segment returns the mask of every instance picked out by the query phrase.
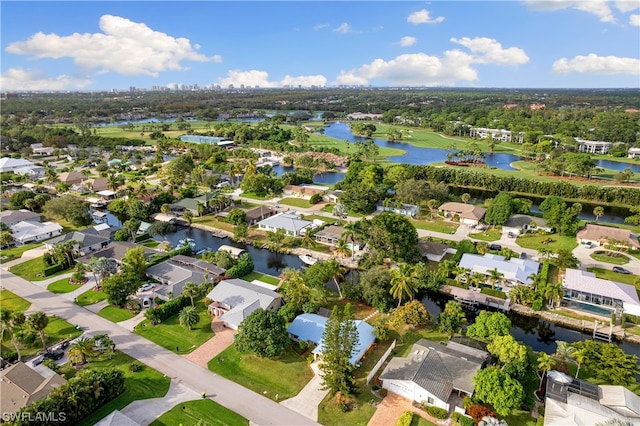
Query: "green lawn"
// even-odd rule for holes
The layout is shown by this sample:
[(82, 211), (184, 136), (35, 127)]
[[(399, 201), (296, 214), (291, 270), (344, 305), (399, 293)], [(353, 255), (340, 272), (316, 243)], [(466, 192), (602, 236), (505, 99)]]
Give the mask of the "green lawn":
[(254, 271), (242, 277), (243, 280), (250, 282), (254, 280), (259, 280), (266, 283), (274, 285), (278, 285), (279, 281), (279, 278), (269, 275)]
[(638, 276), (630, 274), (622, 274), (614, 272), (610, 269), (594, 268), (588, 268), (588, 271), (595, 273), (596, 277), (599, 278), (622, 283), (626, 284), (635, 285), (636, 289), (640, 291), (640, 284), (635, 283), (638, 277)]
[(608, 263), (616, 265), (622, 265), (628, 263), (630, 259), (624, 254), (615, 252), (598, 250), (598, 251), (591, 253), (590, 257), (597, 261), (602, 262)]
[[(56, 316), (49, 316), (48, 326), (44, 329), (45, 339), (48, 347), (65, 339), (71, 339), (79, 336), (83, 332), (80, 330), (76, 330), (72, 324)], [(34, 343), (27, 345), (20, 345), (21, 358), (25, 359), (43, 350), (42, 343), (38, 334), (36, 333)], [(4, 334), (0, 348), (0, 352), (6, 354), (14, 352), (15, 348), (11, 342), (8, 333)], [(18, 331), (17, 326), (13, 331)], [(5, 309), (4, 304), (1, 308)]]
[(4, 290), (0, 290), (0, 307), (2, 310), (6, 309), (15, 312), (23, 312), (27, 310), (31, 304), (30, 302), (25, 299), (20, 297), (13, 293), (8, 290), (2, 289)]
[(53, 293), (57, 294), (68, 293), (78, 289), (82, 285), (69, 284), (69, 277), (61, 280), (54, 282), (48, 285), (47, 289)]
[(44, 257), (38, 257), (13, 266), (9, 268), (9, 271), (29, 281), (40, 281), (72, 272), (71, 269), (60, 271), (49, 276), (45, 277), (43, 272), (45, 267)]
[(33, 243), (6, 249), (0, 250), (0, 262), (5, 263), (16, 259), (21, 257), (24, 252), (38, 247), (44, 244), (40, 242), (38, 243)]
[(160, 242), (156, 240), (151, 239), (141, 243), (141, 245), (142, 245), (149, 248), (156, 248), (160, 243)]
[[(117, 350), (110, 361), (107, 356), (102, 355), (98, 358), (90, 358), (90, 363), (84, 368), (94, 368), (98, 369), (111, 368), (119, 368), (124, 372), (125, 378), (125, 391), (116, 398), (98, 409), (89, 416), (81, 421), (80, 425), (92, 426), (111, 412), (116, 409), (120, 410), (132, 402), (138, 400), (163, 397), (169, 389), (170, 379), (159, 372), (145, 365), (142, 370), (135, 372), (130, 372), (129, 367), (135, 359)], [(76, 370), (68, 363), (62, 366), (62, 370), (65, 376), (69, 378), (76, 374)]]
[(217, 426), (239, 426), (248, 425), (248, 420), (232, 411), (209, 399), (203, 399), (199, 400), (189, 401), (177, 405), (154, 421), (149, 426), (173, 426), (177, 425), (188, 426), (204, 425)]
[(500, 230), (492, 228), (490, 228), (483, 232), (470, 234), (468, 235), (473, 239), (484, 241), (488, 241), (489, 242), (498, 240), (501, 238), (501, 234)]
[(510, 415), (504, 418), (508, 425), (529, 426), (536, 426), (536, 420), (532, 418), (530, 412), (520, 410), (516, 410)]
[(105, 307), (98, 312), (98, 315), (115, 323), (133, 318), (134, 316), (129, 310), (110, 305)]
[(101, 290), (96, 292), (93, 288), (83, 293), (78, 296), (76, 302), (80, 306), (86, 306), (94, 304), (107, 299), (107, 295)]
[[(542, 247), (550, 248), (554, 253), (561, 249), (569, 250), (571, 251), (576, 248), (578, 244), (574, 236), (562, 236), (555, 234), (549, 234), (547, 235), (529, 235), (519, 236), (516, 240), (516, 242), (520, 247), (538, 250)], [(550, 239), (550, 242), (543, 244), (542, 242)]]
[(445, 221), (439, 218), (434, 218), (434, 220), (427, 220), (417, 219), (411, 220), (411, 223), (418, 229), (426, 230), (430, 231), (443, 233), (448, 234), (453, 234), (457, 230), (461, 223), (455, 222), (451, 222)]
[(220, 221), (216, 216), (212, 215), (206, 215), (201, 217), (197, 217), (193, 219), (193, 223), (201, 224), (206, 226), (210, 226), (215, 228), (224, 230), (230, 232), (234, 232), (234, 225), (224, 222)]
[(312, 206), (308, 200), (301, 198), (288, 197), (279, 200), (279, 204), (281, 204), (302, 208), (308, 208)]
[[(202, 302), (197, 302), (195, 306), (199, 312), (200, 320), (190, 331), (179, 324), (178, 318), (178, 314), (171, 317), (156, 326), (151, 326), (148, 320), (144, 321), (135, 328), (134, 332), (139, 335), (171, 351), (182, 354), (189, 353), (214, 336), (211, 326), (212, 318), (207, 309)], [(179, 347), (179, 351), (175, 350)]]
[(343, 222), (338, 219), (339, 218), (323, 216), (315, 214), (311, 214), (313, 215), (304, 215), (304, 219), (309, 221), (318, 220), (328, 223)]
[(288, 349), (276, 359), (261, 358), (249, 353), (239, 353), (233, 344), (208, 363), (208, 369), (218, 374), (273, 400), (278, 396), (279, 401), (295, 396), (309, 381), (314, 376), (306, 360), (291, 349)]
[(269, 196), (271, 195), (260, 196), (251, 192), (242, 192), (240, 196), (244, 198), (246, 198), (258, 200), (266, 200), (274, 197), (272, 196), (274, 195)]
[(414, 413), (410, 426), (436, 426), (435, 424), (418, 415)]

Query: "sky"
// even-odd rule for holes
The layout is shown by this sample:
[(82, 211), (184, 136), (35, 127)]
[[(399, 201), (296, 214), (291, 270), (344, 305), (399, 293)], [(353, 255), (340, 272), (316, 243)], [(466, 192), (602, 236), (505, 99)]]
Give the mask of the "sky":
[(356, 85), (378, 87), (405, 86), (432, 87), (543, 88), (640, 88), (640, 0), (610, 1), (600, 0), (404, 1), (108, 1), (1, 1), (0, 6), (1, 41), (0, 91), (39, 90), (102, 90), (184, 85), (235, 87), (246, 86), (266, 88)]

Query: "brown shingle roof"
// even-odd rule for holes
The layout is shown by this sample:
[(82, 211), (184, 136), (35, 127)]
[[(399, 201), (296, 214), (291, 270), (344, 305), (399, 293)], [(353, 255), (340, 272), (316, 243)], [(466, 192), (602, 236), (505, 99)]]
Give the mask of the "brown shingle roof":
[(585, 240), (598, 241), (604, 243), (610, 239), (624, 241), (624, 243), (636, 248), (640, 248), (640, 244), (636, 235), (632, 233), (629, 230), (593, 224), (588, 224), (577, 233), (577, 238)]
[(461, 203), (455, 202), (449, 202), (442, 204), (438, 210), (450, 212), (457, 214), (462, 218), (467, 219), (471, 219), (480, 220), (485, 215), (486, 211), (484, 208), (468, 204)]
[(21, 362), (17, 363), (0, 371), (0, 405), (4, 413), (17, 412), (23, 407), (33, 402), (42, 400), (50, 393), (52, 389), (66, 382), (67, 381), (56, 373), (46, 378), (36, 371)]

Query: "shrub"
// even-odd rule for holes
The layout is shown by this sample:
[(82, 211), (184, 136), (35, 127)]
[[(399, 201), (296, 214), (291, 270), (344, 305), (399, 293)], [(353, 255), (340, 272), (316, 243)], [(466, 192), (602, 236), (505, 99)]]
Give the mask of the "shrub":
[(248, 253), (243, 253), (238, 259), (237, 264), (225, 272), (232, 278), (239, 278), (244, 276), (254, 271), (254, 265), (253, 261), (251, 257)]
[[(159, 306), (167, 302), (165, 300), (160, 298), (156, 296), (154, 299), (155, 304)], [(213, 301), (209, 302), (212, 303), (212, 302)]]
[(203, 305), (204, 303), (205, 307), (207, 307), (214, 302), (213, 301), (213, 300), (207, 297), (206, 296), (203, 300)]
[(303, 312), (308, 313), (314, 313), (318, 310), (319, 306), (315, 303), (310, 301), (305, 303), (302, 305)]
[(144, 366), (143, 364), (137, 361), (135, 361), (131, 363), (129, 367), (130, 372), (137, 372), (143, 370)]
[(504, 300), (507, 296), (506, 295), (503, 291), (491, 289), (489, 288), (482, 288), (480, 293), (485, 294), (494, 297), (499, 298)]
[(396, 426), (410, 426), (412, 422), (413, 418), (413, 413), (410, 411), (404, 411), (400, 417), (396, 424)]
[(311, 205), (312, 204), (316, 204), (321, 201), (322, 198), (321, 195), (316, 193), (311, 196), (309, 201)]
[(544, 301), (541, 299), (539, 298), (535, 300), (532, 306), (532, 309), (535, 311), (539, 311), (543, 308), (544, 304)]
[(488, 416), (497, 418), (497, 415), (493, 411), (488, 408), (481, 405), (472, 405), (466, 410), (466, 414), (472, 417), (472, 418), (476, 424), (480, 422), (482, 418)]
[(141, 311), (141, 307), (140, 303), (136, 300), (132, 299), (128, 299), (125, 305), (125, 308), (130, 311), (134, 315), (139, 313)]
[(435, 418), (440, 419), (444, 419), (448, 417), (448, 411), (442, 408), (434, 406), (427, 406), (423, 408), (429, 415)]
[(469, 408), (470, 406), (475, 405), (475, 403), (471, 397), (467, 396), (466, 395), (463, 399), (463, 407), (465, 410)]
[(175, 298), (153, 309), (155, 318), (159, 321), (162, 321), (178, 313), (183, 308), (190, 305), (190, 298), (186, 298), (181, 296)]
[(384, 398), (387, 396), (388, 392), (388, 390), (384, 388), (383, 388), (378, 392), (381, 397)]
[(43, 272), (44, 276), (49, 276), (61, 271), (65, 268), (65, 265), (59, 264), (55, 264), (55, 265), (44, 268)]
[(303, 353), (307, 350), (308, 346), (308, 342), (304, 340), (302, 340), (298, 342), (298, 346), (301, 353)]

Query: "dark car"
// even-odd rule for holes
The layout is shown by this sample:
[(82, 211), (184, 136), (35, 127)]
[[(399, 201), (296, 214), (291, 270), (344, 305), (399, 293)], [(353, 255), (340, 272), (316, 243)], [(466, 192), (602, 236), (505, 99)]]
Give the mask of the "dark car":
[(32, 362), (33, 366), (36, 366), (42, 364), (46, 358), (45, 357), (44, 355), (39, 355), (38, 357), (34, 358)]
[(630, 274), (632, 273), (628, 270), (624, 268), (618, 266), (614, 266), (612, 269), (614, 272), (624, 274)]
[(44, 355), (44, 358), (47, 359), (59, 360), (60, 359), (64, 356), (65, 351), (61, 349), (57, 349), (55, 350), (46, 352)]
[(502, 246), (499, 244), (491, 243), (493, 244), (489, 244), (488, 248), (491, 250), (495, 250), (499, 251), (502, 250)]

